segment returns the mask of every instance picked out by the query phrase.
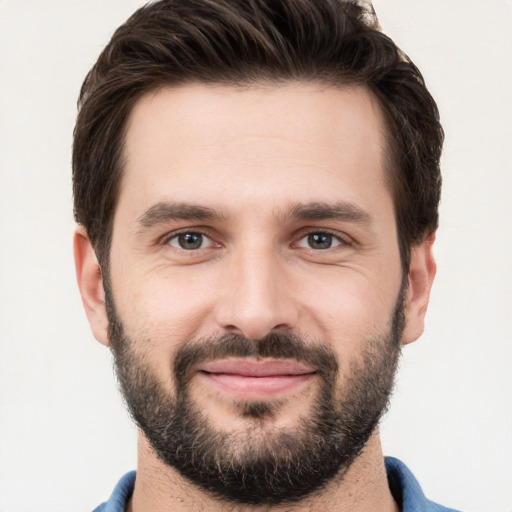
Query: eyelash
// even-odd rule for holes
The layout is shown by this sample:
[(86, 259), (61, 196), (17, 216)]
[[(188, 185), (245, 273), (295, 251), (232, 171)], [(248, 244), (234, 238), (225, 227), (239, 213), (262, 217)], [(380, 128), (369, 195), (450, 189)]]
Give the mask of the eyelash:
[[(161, 241), (161, 245), (169, 245), (172, 240), (177, 238), (181, 235), (187, 235), (185, 234), (196, 235), (200, 235), (208, 239), (216, 246), (220, 246), (221, 244), (216, 243), (211, 235), (205, 230), (201, 228), (194, 228), (192, 229), (185, 229), (178, 231), (173, 232), (165, 236)], [(189, 252), (193, 252), (193, 250), (189, 250), (181, 248), (182, 251)]]
[[(338, 247), (349, 247), (353, 246), (353, 240), (348, 235), (340, 236), (340, 233), (326, 229), (312, 229), (308, 231), (300, 233), (300, 237), (295, 239), (296, 241), (291, 244), (292, 248), (300, 248), (316, 252), (324, 252), (330, 249), (335, 249)], [(169, 245), (172, 240), (177, 238), (181, 235), (200, 235), (210, 240), (214, 246), (202, 249), (209, 249), (217, 247), (221, 247), (221, 244), (214, 241), (214, 239), (207, 230), (200, 228), (194, 228), (192, 229), (184, 229), (167, 235), (160, 241), (161, 245)], [(298, 245), (302, 240), (312, 235), (322, 235), (331, 237), (339, 243), (333, 247), (329, 247), (324, 249), (316, 249), (312, 247), (299, 247)], [(191, 253), (202, 248), (194, 249), (188, 249), (173, 247), (176, 249)]]
[[(339, 232), (326, 229), (313, 229), (301, 233), (299, 240), (292, 245), (296, 246), (301, 241), (305, 238), (311, 235), (326, 235), (331, 237), (339, 242), (339, 246), (349, 247), (353, 245), (353, 240), (347, 235), (343, 234), (343, 237)], [(323, 252), (329, 249), (314, 249), (310, 247), (309, 250)], [(331, 248), (335, 250), (337, 246)]]

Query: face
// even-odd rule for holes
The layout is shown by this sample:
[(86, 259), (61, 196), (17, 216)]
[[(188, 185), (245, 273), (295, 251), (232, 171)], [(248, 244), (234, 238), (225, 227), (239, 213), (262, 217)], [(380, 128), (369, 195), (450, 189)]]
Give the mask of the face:
[(386, 181), (385, 134), (381, 113), (370, 93), (364, 88), (332, 89), (310, 84), (241, 88), (194, 85), (159, 90), (142, 98), (136, 105), (127, 126), (124, 174), (114, 221), (107, 296), (109, 335), (101, 325), (94, 330), (99, 340), (112, 343), (122, 386), (133, 414), (158, 456), (197, 484), (228, 499), (249, 503), (291, 501), (311, 492), (350, 466), (372, 433), (388, 400), (407, 314), (392, 197)]

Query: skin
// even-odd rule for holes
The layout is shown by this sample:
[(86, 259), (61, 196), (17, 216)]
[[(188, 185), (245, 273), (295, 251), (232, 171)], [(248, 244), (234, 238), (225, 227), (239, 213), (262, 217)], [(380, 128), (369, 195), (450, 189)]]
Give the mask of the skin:
[[(379, 106), (369, 91), (362, 87), (333, 89), (314, 84), (292, 83), (280, 86), (265, 84), (243, 88), (194, 84), (158, 90), (141, 98), (134, 108), (127, 126), (124, 176), (115, 215), (110, 263), (111, 282), (117, 311), (131, 340), (145, 340), (135, 346), (170, 393), (174, 393), (171, 372), (172, 356), (185, 341), (235, 332), (256, 340), (277, 329), (288, 330), (325, 343), (337, 353), (341, 368), (338, 385), (343, 386), (344, 369), (359, 357), (366, 339), (387, 333), (402, 277), (393, 202), (386, 180), (385, 129)], [(388, 488), (378, 432), (374, 434), (342, 481), (332, 481), (324, 491), (292, 506), (275, 507), (271, 510), (398, 511)], [(141, 434), (137, 481), (130, 508), (134, 512), (176, 510), (269, 510), (225, 504), (212, 499), (161, 462)], [(78, 282), (93, 333), (101, 343), (108, 345), (103, 285), (97, 260), (84, 228), (78, 227), (74, 238)], [(421, 334), (435, 267), (431, 251), (433, 236), (413, 248), (406, 300), (403, 343), (414, 341)], [(240, 417), (233, 405), (234, 393), (212, 384), (198, 374), (192, 381), (192, 396), (219, 431), (238, 432), (253, 428), (253, 419)], [(314, 375), (276, 395), (283, 402), (265, 427), (293, 430), (300, 416), (307, 415), (317, 386)], [(179, 205), (198, 205), (215, 213), (209, 219), (173, 218), (168, 213)], [(205, 234), (205, 244), (197, 250), (181, 250), (176, 234), (184, 231)], [(332, 233), (333, 246), (326, 249), (312, 249), (308, 244), (309, 233)], [(305, 218), (292, 214), (305, 205), (324, 205), (320, 218)], [(250, 390), (242, 397), (250, 399), (272, 398), (259, 388)], [(345, 215), (325, 216), (326, 206), (335, 207)], [(163, 212), (156, 220), (155, 205)]]

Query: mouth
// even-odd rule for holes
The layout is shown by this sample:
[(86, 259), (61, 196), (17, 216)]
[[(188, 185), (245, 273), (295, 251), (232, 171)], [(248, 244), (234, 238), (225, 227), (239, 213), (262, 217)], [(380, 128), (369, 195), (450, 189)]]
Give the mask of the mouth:
[(315, 377), (317, 372), (295, 361), (273, 360), (230, 359), (205, 363), (198, 367), (198, 376), (210, 387), (214, 388), (223, 393), (227, 393), (238, 399), (268, 400), (281, 397), (285, 394), (296, 391)]

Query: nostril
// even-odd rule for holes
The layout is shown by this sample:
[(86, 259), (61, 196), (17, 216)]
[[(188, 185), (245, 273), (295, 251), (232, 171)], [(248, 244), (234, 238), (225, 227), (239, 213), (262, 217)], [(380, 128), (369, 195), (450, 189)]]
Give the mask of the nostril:
[(224, 326), (224, 329), (230, 333), (238, 334), (242, 334), (242, 330), (234, 325), (228, 325)]
[(271, 330), (273, 331), (280, 330), (278, 331), (286, 330), (290, 330), (291, 328), (292, 327), (285, 323), (282, 323), (277, 325)]

